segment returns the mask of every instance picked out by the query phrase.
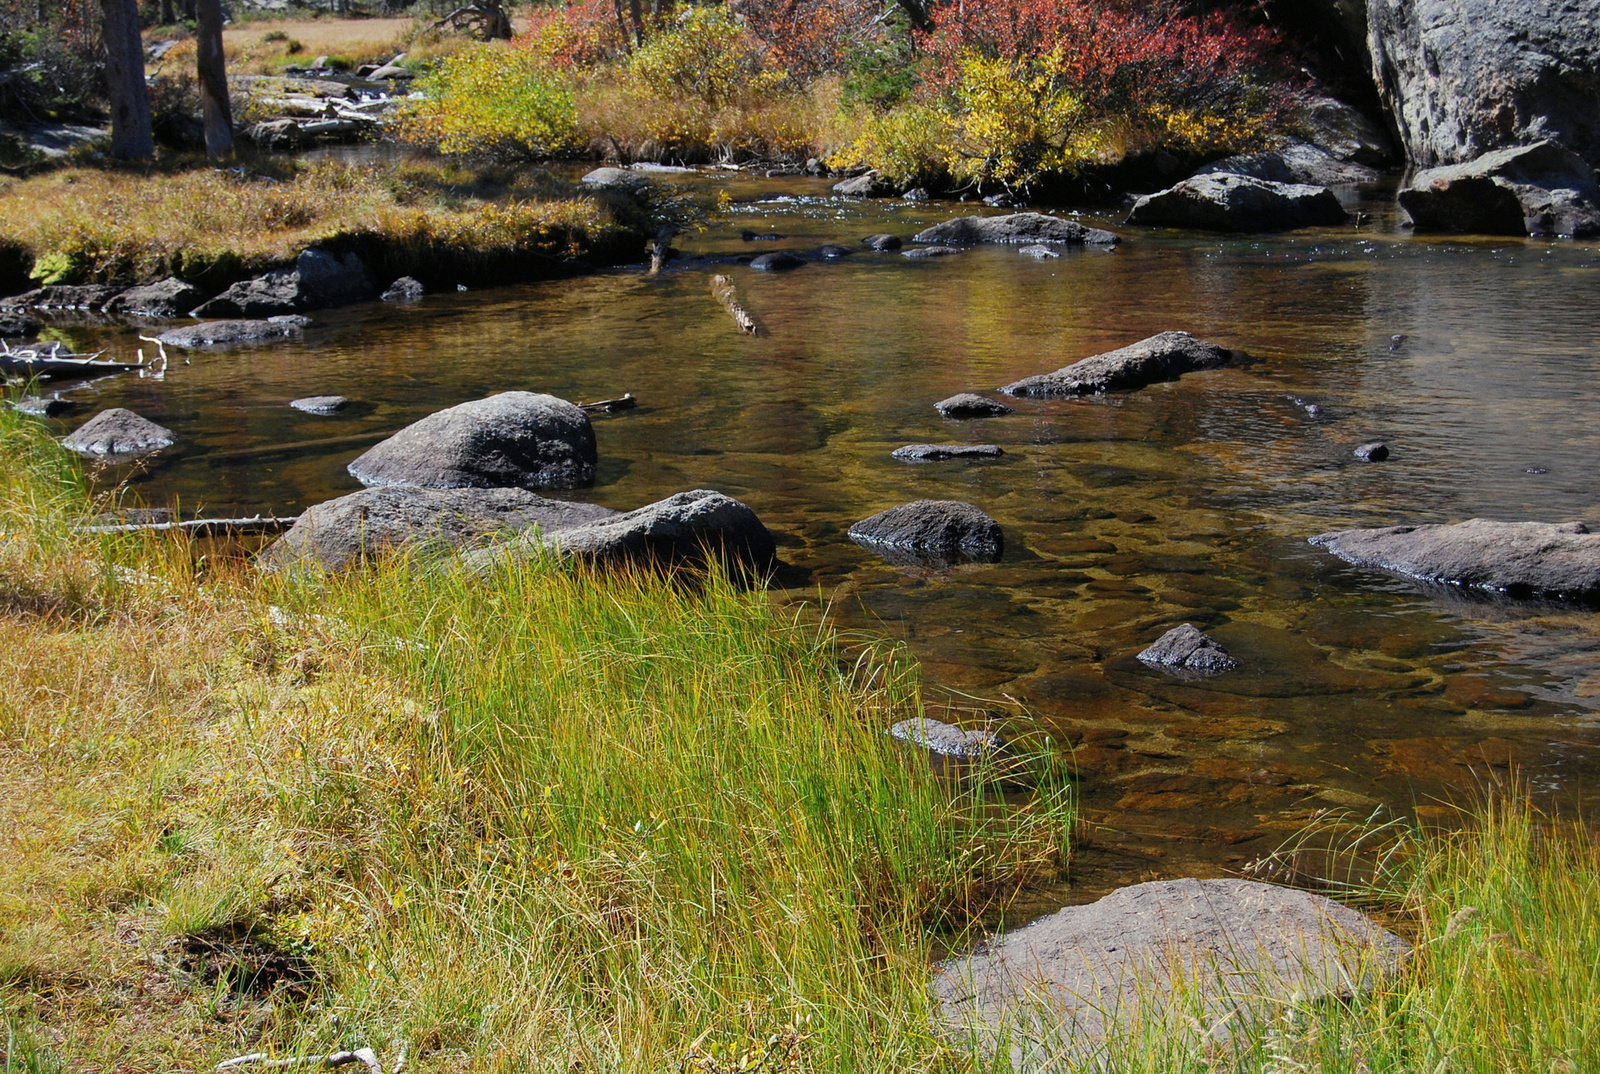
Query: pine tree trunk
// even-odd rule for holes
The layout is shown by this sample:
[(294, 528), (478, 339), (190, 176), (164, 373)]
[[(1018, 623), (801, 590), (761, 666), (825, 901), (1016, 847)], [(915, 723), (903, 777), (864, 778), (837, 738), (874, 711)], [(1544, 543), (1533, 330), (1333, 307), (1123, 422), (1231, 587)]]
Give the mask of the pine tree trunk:
[(231, 112), (222, 39), (223, 15), (220, 0), (197, 0), (197, 62), (207, 156), (212, 160), (224, 159), (232, 154), (233, 136)]
[(144, 58), (136, 0), (101, 0), (106, 58), (106, 78), (112, 118), (112, 157), (123, 160), (143, 160), (154, 156), (150, 106), (144, 71)]

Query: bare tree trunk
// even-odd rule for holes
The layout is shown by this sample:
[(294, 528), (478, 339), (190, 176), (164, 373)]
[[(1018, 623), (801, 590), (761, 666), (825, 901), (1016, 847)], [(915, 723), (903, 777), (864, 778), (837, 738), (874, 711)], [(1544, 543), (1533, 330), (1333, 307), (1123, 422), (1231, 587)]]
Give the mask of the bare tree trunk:
[(197, 66), (204, 121), (204, 134), (208, 159), (219, 160), (231, 156), (233, 145), (231, 107), (227, 85), (226, 66), (222, 40), (223, 16), (220, 0), (197, 0)]
[(646, 33), (641, 4), (641, 0), (629, 0), (629, 9), (637, 46), (641, 47), (645, 44)]
[(112, 157), (123, 160), (151, 159), (154, 154), (150, 106), (144, 71), (144, 58), (136, 0), (101, 0), (103, 16), (103, 34), (106, 50), (106, 77), (112, 117)]

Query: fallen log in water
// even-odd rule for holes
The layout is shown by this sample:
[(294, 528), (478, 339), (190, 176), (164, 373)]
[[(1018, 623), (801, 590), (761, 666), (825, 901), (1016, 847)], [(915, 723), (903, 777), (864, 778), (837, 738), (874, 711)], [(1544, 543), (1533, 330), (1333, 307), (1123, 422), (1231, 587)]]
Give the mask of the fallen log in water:
[(741, 332), (753, 336), (758, 335), (757, 325), (752, 316), (739, 304), (733, 284), (728, 277), (718, 274), (711, 277), (711, 292), (725, 307)]
[(578, 404), (579, 408), (589, 413), (609, 413), (636, 408), (638, 403), (631, 393), (625, 393), (622, 397)]
[(81, 525), (74, 528), (77, 533), (102, 534), (182, 532), (196, 537), (264, 535), (281, 533), (293, 526), (299, 516), (254, 516), (249, 518), (219, 519), (195, 519), (178, 521)]

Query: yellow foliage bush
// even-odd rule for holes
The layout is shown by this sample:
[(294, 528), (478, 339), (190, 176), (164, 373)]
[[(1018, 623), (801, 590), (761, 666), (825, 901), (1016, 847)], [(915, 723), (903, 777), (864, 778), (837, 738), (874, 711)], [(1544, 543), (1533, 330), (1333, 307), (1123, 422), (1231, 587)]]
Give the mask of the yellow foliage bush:
[(573, 77), (555, 68), (542, 48), (515, 49), (500, 43), (484, 43), (441, 60), (433, 72), (420, 81), (423, 97), (412, 104), (400, 122), (399, 135), (409, 141), (434, 145), (447, 154), (484, 153), (533, 159), (565, 155), (581, 147)]

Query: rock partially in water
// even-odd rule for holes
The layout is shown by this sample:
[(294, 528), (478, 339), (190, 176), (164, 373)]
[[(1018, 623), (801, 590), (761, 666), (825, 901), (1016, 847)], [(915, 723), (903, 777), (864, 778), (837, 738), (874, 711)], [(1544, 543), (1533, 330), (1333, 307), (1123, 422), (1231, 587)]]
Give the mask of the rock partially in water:
[(760, 271), (777, 272), (788, 271), (801, 267), (806, 263), (803, 259), (791, 253), (780, 251), (758, 256), (752, 259), (750, 263), (751, 268)]
[(165, 319), (183, 317), (206, 299), (205, 292), (177, 277), (169, 277), (157, 283), (130, 288), (117, 294), (107, 301), (103, 308), (105, 313)]
[(1044, 245), (1037, 244), (1023, 247), (1018, 250), (1019, 255), (1030, 257), (1036, 260), (1046, 260), (1059, 259), (1061, 254), (1056, 250)]
[(932, 753), (947, 757), (977, 759), (990, 756), (1004, 749), (1006, 740), (995, 730), (965, 730), (932, 718), (918, 717), (896, 723), (889, 728), (889, 734), (895, 738), (926, 749)]
[(404, 276), (395, 280), (383, 292), (380, 297), (383, 302), (402, 304), (419, 302), (425, 295), (426, 290), (423, 284), (412, 276)]
[(893, 234), (881, 233), (864, 238), (862, 242), (874, 251), (883, 252), (898, 250), (902, 245), (902, 240)]
[(902, 257), (914, 259), (929, 259), (950, 256), (962, 253), (961, 248), (951, 246), (935, 245), (910, 249), (902, 251)]
[(1196, 174), (1228, 174), (1248, 176), (1277, 183), (1334, 186), (1376, 182), (1382, 175), (1375, 167), (1338, 158), (1320, 147), (1295, 140), (1278, 149), (1229, 157), (1204, 166)]
[(300, 252), (293, 270), (278, 270), (253, 279), (236, 283), (216, 297), (194, 309), (193, 316), (259, 318), (340, 306), (369, 300), (376, 296), (376, 290), (365, 265), (357, 255), (350, 253), (340, 258), (324, 251), (313, 248)]
[(592, 190), (601, 190), (636, 195), (653, 185), (653, 181), (648, 176), (626, 168), (610, 167), (602, 167), (590, 171), (582, 177), (579, 184)]
[(944, 418), (963, 419), (999, 416), (1015, 412), (1013, 408), (996, 400), (989, 399), (974, 393), (959, 393), (933, 404), (935, 408)]
[(928, 190), (921, 187), (917, 187), (905, 191), (901, 196), (903, 201), (914, 202), (925, 202), (931, 200), (931, 196)]
[(30, 338), (36, 335), (41, 327), (39, 322), (18, 308), (12, 307), (0, 307), (0, 339), (17, 339)]
[(174, 432), (124, 408), (110, 408), (96, 414), (61, 442), (68, 449), (87, 456), (109, 458), (125, 458), (146, 454), (173, 445), (176, 439)]
[(1120, 238), (1111, 232), (1085, 226), (1074, 221), (1035, 212), (1021, 212), (1002, 216), (967, 216), (946, 221), (919, 232), (912, 240), (918, 243), (945, 243), (962, 245), (1058, 243), (1072, 245), (1116, 245)]
[(1312, 537), (1310, 542), (1357, 566), (1381, 568), (1424, 581), (1484, 589), (1519, 597), (1539, 596), (1591, 600), (1600, 599), (1600, 535), (1591, 534), (1583, 523), (1508, 522), (1474, 519), (1450, 525), (1399, 526), (1335, 531)]
[(816, 250), (816, 256), (826, 260), (837, 260), (851, 255), (854, 251), (841, 245), (835, 244), (824, 244)]
[[(1322, 896), (1253, 881), (1180, 879), (1139, 884), (1119, 890), (1092, 904), (1070, 907), (991, 941), (975, 953), (938, 964), (932, 986), (943, 1024), (954, 1035), (994, 1049), (1008, 1046), (1013, 1069), (1040, 1069), (1039, 1062), (1068, 1060), (1101, 1070), (1107, 1040), (1131, 1032), (1142, 1022), (1148, 1033), (1180, 1040), (1187, 1045), (1224, 1044), (1236, 1030), (1244, 1035), (1280, 1018), (1286, 1002), (1311, 1003), (1369, 989), (1397, 973), (1410, 945), (1359, 913)], [(1208, 1012), (1196, 1024), (1196, 1007)]]
[(1526, 146), (1498, 150), (1466, 163), (1419, 172), (1398, 197), (1417, 229), (1488, 234), (1584, 236), (1600, 235), (1600, 187), (1586, 162), (1557, 143), (1549, 140)]
[(18, 412), (30, 416), (52, 418), (71, 411), (76, 405), (74, 401), (56, 396), (47, 397), (24, 397), (17, 400), (14, 406)]
[(363, 490), (309, 507), (283, 536), (263, 551), (257, 562), (265, 568), (280, 568), (297, 564), (339, 571), (391, 551), (430, 544), (453, 548), (496, 532), (526, 530), (537, 526), (545, 534), (615, 514), (602, 506), (547, 499), (525, 490), (512, 488), (469, 488), (435, 489), (410, 486), (390, 486)]
[(1191, 624), (1183, 624), (1162, 635), (1154, 644), (1137, 654), (1139, 660), (1149, 665), (1171, 671), (1213, 675), (1237, 669), (1240, 665), (1221, 645)]
[(118, 288), (95, 284), (83, 285), (55, 284), (29, 291), (6, 300), (6, 306), (46, 310), (98, 312), (118, 292)]
[(347, 471), (365, 486), (412, 485), (430, 488), (575, 488), (591, 483), (597, 467), (596, 441), (587, 414), (578, 406), (554, 396), (523, 391), (511, 391), (460, 404), (424, 417), (376, 445), (350, 463)]
[(995, 445), (983, 444), (976, 445), (962, 444), (914, 444), (901, 447), (892, 452), (892, 457), (905, 461), (918, 462), (933, 461), (960, 458), (996, 458), (1004, 455), (1003, 449)]
[(311, 322), (308, 318), (296, 314), (262, 319), (212, 321), (169, 330), (158, 337), (165, 345), (183, 349), (192, 349), (264, 343), (299, 337)]
[(1086, 358), (1054, 372), (1025, 378), (1000, 388), (1002, 392), (1015, 396), (1078, 396), (1141, 388), (1153, 383), (1177, 379), (1185, 373), (1216, 368), (1226, 365), (1235, 357), (1234, 352), (1181, 331), (1164, 332), (1123, 348)]
[(939, 500), (918, 500), (876, 514), (851, 526), (847, 535), (855, 542), (878, 552), (892, 562), (952, 562), (961, 560), (998, 561), (1003, 553), (1003, 533), (998, 523), (976, 506), (961, 501)]
[(292, 408), (309, 414), (320, 415), (331, 415), (343, 410), (349, 403), (348, 398), (338, 395), (319, 395), (300, 398), (291, 401), (288, 405)]
[(1237, 174), (1203, 174), (1187, 179), (1166, 190), (1139, 198), (1130, 213), (1127, 223), (1142, 226), (1162, 226), (1231, 232), (1269, 232), (1316, 226), (1333, 226), (1345, 223), (1349, 217), (1336, 196), (1327, 187), (1270, 181)]
[(1386, 460), (1390, 453), (1385, 442), (1370, 442), (1356, 446), (1353, 451), (1354, 456), (1368, 462), (1380, 462)]
[(544, 538), (545, 544), (565, 554), (606, 563), (703, 564), (711, 557), (740, 572), (762, 574), (776, 565), (776, 543), (755, 512), (741, 501), (712, 490), (699, 489), (680, 493), (638, 509), (552, 532)]
[(876, 171), (869, 171), (858, 176), (846, 179), (834, 185), (832, 189), (837, 194), (854, 197), (884, 197), (892, 195), (895, 191), (895, 186)]

